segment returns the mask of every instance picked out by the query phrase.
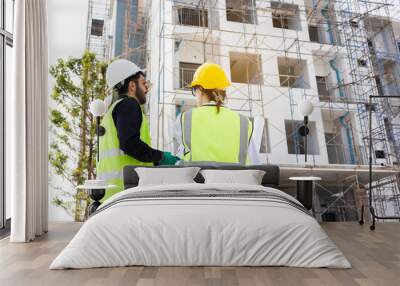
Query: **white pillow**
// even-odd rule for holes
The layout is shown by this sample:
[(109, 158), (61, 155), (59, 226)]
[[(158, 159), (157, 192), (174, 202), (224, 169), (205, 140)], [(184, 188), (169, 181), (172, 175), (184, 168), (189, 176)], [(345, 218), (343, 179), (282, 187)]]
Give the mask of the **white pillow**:
[(240, 184), (257, 185), (261, 185), (262, 180), (266, 172), (261, 170), (215, 170), (209, 169), (211, 170), (203, 170), (200, 172), (204, 178), (206, 184), (211, 183), (229, 183)]
[(138, 175), (139, 179), (138, 186), (160, 185), (171, 184), (176, 184), (195, 183), (194, 180), (200, 169), (199, 167), (172, 168), (153, 168), (139, 167), (134, 169)]

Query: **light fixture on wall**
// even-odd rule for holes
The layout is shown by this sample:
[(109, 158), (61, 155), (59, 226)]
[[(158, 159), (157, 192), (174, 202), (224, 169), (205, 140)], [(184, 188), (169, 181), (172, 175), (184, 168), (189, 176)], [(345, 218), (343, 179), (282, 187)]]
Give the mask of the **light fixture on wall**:
[(299, 112), (304, 118), (303, 124), (299, 129), (298, 131), (300, 135), (304, 137), (304, 146), (305, 162), (307, 162), (307, 136), (309, 133), (308, 123), (308, 119), (309, 115), (313, 112), (314, 107), (310, 100), (306, 100), (302, 102), (301, 102), (298, 107)]
[(97, 162), (99, 162), (99, 152), (100, 154), (99, 145), (99, 136), (101, 136), (105, 134), (105, 128), (100, 125), (100, 121), (101, 117), (105, 114), (106, 110), (106, 106), (105, 102), (99, 99), (96, 99), (90, 103), (89, 110), (91, 113), (96, 119), (96, 125), (97, 145)]

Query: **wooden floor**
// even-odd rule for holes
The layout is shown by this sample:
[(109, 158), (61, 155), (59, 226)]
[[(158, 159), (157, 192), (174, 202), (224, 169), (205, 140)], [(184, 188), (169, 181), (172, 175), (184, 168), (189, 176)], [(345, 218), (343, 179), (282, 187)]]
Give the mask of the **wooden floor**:
[(350, 261), (354, 268), (348, 270), (334, 269), (311, 269), (280, 267), (132, 267), (77, 270), (48, 270), (49, 264), (73, 236), (79, 228), (81, 224), (73, 223), (52, 223), (48, 234), (34, 242), (27, 244), (10, 244), (7, 238), (0, 241), (0, 286), (35, 285), (69, 286), (82, 285), (138, 285), (142, 286), (163, 285), (169, 286), (190, 285), (225, 285), (229, 286), (240, 285), (250, 286), (275, 285), (379, 285), (387, 286), (400, 284), (400, 223), (379, 223), (375, 232), (370, 231), (367, 225), (360, 226), (356, 223), (327, 223), (322, 226)]

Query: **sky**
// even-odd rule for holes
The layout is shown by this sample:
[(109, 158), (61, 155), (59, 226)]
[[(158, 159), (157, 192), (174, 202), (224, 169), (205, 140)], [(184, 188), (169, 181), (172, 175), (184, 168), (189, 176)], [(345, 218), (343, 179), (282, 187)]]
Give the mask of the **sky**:
[(85, 47), (88, 7), (88, 0), (48, 0), (48, 16), (49, 50), (49, 56), (50, 64), (55, 63), (56, 59), (62, 57), (75, 56), (79, 56), (82, 54)]

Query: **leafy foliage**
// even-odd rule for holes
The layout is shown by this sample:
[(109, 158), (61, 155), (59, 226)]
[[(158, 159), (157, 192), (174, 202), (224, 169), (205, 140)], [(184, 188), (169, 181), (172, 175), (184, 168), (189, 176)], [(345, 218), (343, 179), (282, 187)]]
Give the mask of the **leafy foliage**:
[[(60, 59), (50, 69), (50, 73), (55, 80), (51, 95), (55, 107), (50, 109), (50, 130), (54, 136), (50, 146), (49, 161), (54, 172), (72, 185), (74, 189), (88, 179), (95, 178), (96, 138), (95, 134), (96, 128), (95, 120), (89, 110), (89, 103), (97, 98), (104, 99), (107, 93), (105, 74), (108, 63), (98, 60), (93, 52), (85, 51), (81, 58)], [(78, 221), (82, 219), (82, 212), (85, 204), (89, 202), (87, 195), (82, 190), (73, 195), (58, 188), (58, 191), (53, 203), (63, 208)]]

